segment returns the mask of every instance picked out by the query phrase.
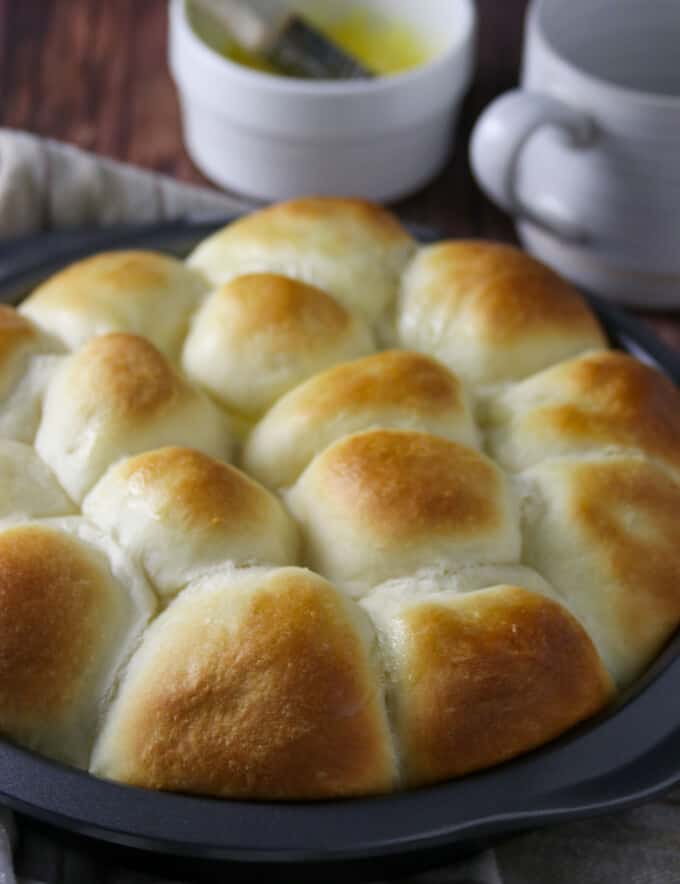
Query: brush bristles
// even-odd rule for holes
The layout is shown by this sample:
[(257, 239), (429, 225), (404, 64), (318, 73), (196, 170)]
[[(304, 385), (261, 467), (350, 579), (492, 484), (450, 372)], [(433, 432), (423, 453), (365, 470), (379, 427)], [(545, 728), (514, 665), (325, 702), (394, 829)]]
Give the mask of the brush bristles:
[(315, 79), (367, 79), (375, 75), (296, 14), (288, 18), (267, 54), (270, 61), (277, 67), (289, 74)]

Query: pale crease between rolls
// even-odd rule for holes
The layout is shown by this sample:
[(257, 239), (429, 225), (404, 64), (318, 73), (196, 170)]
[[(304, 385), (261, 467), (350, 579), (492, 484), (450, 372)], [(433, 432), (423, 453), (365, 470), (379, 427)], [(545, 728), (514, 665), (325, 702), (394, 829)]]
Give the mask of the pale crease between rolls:
[(76, 508), (58, 483), (55, 476), (37, 454), (33, 448), (25, 444), (5, 439), (0, 439), (0, 521), (13, 521), (20, 522), (29, 519), (71, 515), (76, 513)]
[(45, 386), (60, 361), (59, 353), (63, 352), (61, 345), (51, 337), (41, 332), (32, 322), (21, 315), (11, 306), (0, 304), (0, 437), (28, 443), (33, 443), (40, 417)]
[[(569, 285), (517, 249), (481, 242), (443, 243), (419, 249), (389, 213), (360, 201), (308, 198), (266, 209), (212, 236), (196, 249), (188, 264), (148, 253), (109, 254), (80, 263), (44, 284), (21, 311), (0, 310), (0, 677), (0, 731), (41, 751), (135, 785), (224, 796), (286, 799), (370, 794), (465, 774), (527, 752), (604, 707), (614, 691), (641, 673), (680, 622), (680, 507), (678, 391), (657, 372), (606, 348), (606, 340), (587, 305)], [(240, 447), (231, 428), (243, 416), (256, 422)], [(388, 333), (407, 350), (371, 351)], [(44, 328), (75, 350), (65, 356)]]

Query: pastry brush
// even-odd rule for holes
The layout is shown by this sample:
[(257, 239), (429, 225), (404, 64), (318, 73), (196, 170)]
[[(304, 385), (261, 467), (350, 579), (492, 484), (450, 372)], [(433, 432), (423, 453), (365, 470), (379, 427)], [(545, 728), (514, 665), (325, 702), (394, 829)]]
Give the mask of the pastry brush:
[(289, 9), (285, 9), (274, 12), (241, 0), (194, 0), (195, 5), (226, 30), (241, 47), (266, 59), (278, 69), (290, 75), (316, 79), (363, 79), (373, 77), (372, 73), (353, 57), (328, 38), (299, 13)]

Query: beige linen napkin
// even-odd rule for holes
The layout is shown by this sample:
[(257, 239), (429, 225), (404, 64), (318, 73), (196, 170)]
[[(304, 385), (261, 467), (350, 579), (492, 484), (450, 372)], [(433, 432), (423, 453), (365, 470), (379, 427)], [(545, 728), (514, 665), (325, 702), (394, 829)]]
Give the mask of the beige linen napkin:
[[(246, 202), (218, 192), (181, 184), (172, 179), (97, 157), (76, 148), (20, 132), (0, 129), (0, 238), (40, 231), (120, 223), (141, 223), (199, 214), (225, 214), (253, 207)], [(406, 880), (415, 884), (608, 884), (680, 884), (680, 788), (663, 799), (616, 815), (553, 827), (515, 838), (470, 860)], [(0, 809), (0, 884), (15, 884), (12, 862), (12, 816)], [(154, 879), (113, 870), (108, 866), (95, 881), (119, 884), (141, 884)]]
[(14, 130), (0, 129), (0, 238), (37, 232), (90, 226), (149, 222), (174, 219), (191, 214), (219, 215), (252, 208), (252, 203), (219, 192), (180, 183), (171, 178), (93, 155), (75, 147)]

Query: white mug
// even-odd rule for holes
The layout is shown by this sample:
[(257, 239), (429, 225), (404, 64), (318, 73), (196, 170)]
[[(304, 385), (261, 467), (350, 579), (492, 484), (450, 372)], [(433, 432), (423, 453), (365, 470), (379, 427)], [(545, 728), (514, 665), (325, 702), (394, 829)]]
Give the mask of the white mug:
[(476, 124), (471, 143), (471, 165), (483, 189), (497, 203), (516, 217), (519, 235), (526, 248), (581, 286), (619, 301), (649, 307), (680, 307), (680, 0), (533, 0), (527, 17), (521, 89), (505, 93), (486, 109)]

